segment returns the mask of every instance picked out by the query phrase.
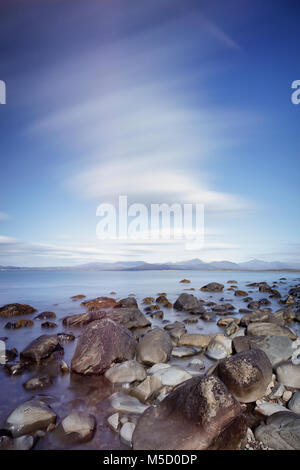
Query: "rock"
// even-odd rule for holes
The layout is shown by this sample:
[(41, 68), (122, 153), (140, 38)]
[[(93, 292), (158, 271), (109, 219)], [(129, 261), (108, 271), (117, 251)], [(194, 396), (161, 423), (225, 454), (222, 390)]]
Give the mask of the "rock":
[(59, 343), (64, 344), (64, 343), (73, 342), (75, 340), (75, 336), (71, 333), (59, 333), (55, 336), (57, 336)]
[(77, 314), (73, 315), (63, 318), (63, 325), (70, 327), (71, 326), (75, 326), (82, 327), (96, 320), (100, 320), (106, 317), (106, 313), (102, 311), (98, 312), (93, 312), (93, 311), (89, 313)]
[(43, 312), (34, 317), (35, 320), (49, 320), (54, 319), (56, 318), (56, 314), (54, 312), (46, 311), (44, 312)]
[(171, 367), (171, 365), (170, 364), (162, 363), (157, 363), (147, 370), (148, 375), (153, 375), (157, 373), (159, 371), (164, 370)]
[(163, 319), (164, 317), (164, 315), (163, 311), (160, 310), (156, 312), (150, 314), (151, 318), (156, 319)]
[(136, 299), (133, 297), (129, 297), (122, 299), (119, 301), (117, 303), (114, 308), (127, 308), (132, 309), (130, 308), (138, 309), (138, 305)]
[(23, 384), (24, 388), (27, 390), (33, 390), (46, 388), (51, 386), (53, 382), (52, 378), (46, 375), (42, 375), (44, 376), (35, 377), (30, 379)]
[(100, 311), (101, 309), (112, 308), (116, 306), (117, 305), (117, 301), (113, 298), (105, 297), (102, 296), (91, 300), (84, 301), (80, 304), (82, 305), (86, 308), (88, 312), (95, 311)]
[(42, 328), (56, 328), (58, 325), (54, 322), (46, 321), (48, 322), (43, 322), (41, 325)]
[(239, 325), (240, 323), (240, 319), (232, 317), (226, 317), (224, 318), (220, 318), (217, 323), (218, 326), (227, 328), (230, 325), (234, 322), (235, 324)]
[(75, 295), (71, 297), (71, 300), (75, 301), (84, 299), (86, 296), (81, 294), (77, 295)]
[(120, 307), (109, 310), (107, 313), (107, 317), (129, 329), (136, 328), (141, 328), (152, 325), (151, 323), (139, 309), (135, 308), (125, 308)]
[(135, 397), (118, 392), (115, 392), (110, 398), (111, 407), (116, 411), (123, 413), (131, 413), (137, 415), (141, 415), (148, 407), (140, 403), (140, 401)]
[(265, 310), (255, 310), (254, 312), (248, 313), (241, 318), (241, 325), (243, 326), (247, 326), (251, 323), (268, 322), (274, 322), (275, 320), (270, 312)]
[(285, 361), (291, 358), (293, 353), (293, 342), (286, 336), (268, 336), (250, 337), (249, 335), (249, 343), (251, 348), (258, 348), (264, 351), (268, 357), (273, 367), (279, 364), (280, 362)]
[(224, 288), (224, 285), (219, 283), (213, 282), (204, 286), (200, 289), (201, 291), (212, 292), (222, 292)]
[(206, 348), (212, 339), (215, 335), (209, 334), (183, 334), (180, 338), (178, 344), (180, 346), (193, 346), (202, 348)]
[(85, 412), (77, 411), (73, 411), (63, 419), (53, 433), (55, 437), (65, 443), (71, 444), (88, 442), (92, 439), (96, 428), (96, 420), (94, 416)]
[(134, 430), (136, 426), (134, 423), (130, 422), (126, 422), (122, 427), (120, 431), (120, 439), (123, 444), (129, 446), (127, 447), (132, 447), (132, 437)]
[(244, 297), (248, 296), (248, 293), (246, 291), (240, 290), (236, 290), (234, 295), (237, 296)]
[(132, 390), (133, 395), (137, 397), (140, 401), (145, 402), (149, 399), (155, 394), (162, 388), (162, 383), (160, 377), (156, 375), (152, 375), (150, 376), (149, 376)]
[(288, 402), (291, 398), (293, 394), (291, 391), (288, 390), (284, 391), (284, 392), (282, 396), (283, 401)]
[(179, 357), (179, 358), (192, 356), (199, 353), (200, 351), (199, 349), (188, 347), (174, 347), (172, 351), (172, 356), (175, 357)]
[(255, 411), (259, 413), (264, 416), (270, 416), (275, 413), (285, 411), (287, 411), (285, 407), (284, 406), (277, 403), (273, 403), (265, 402), (261, 404), (260, 404), (255, 407)]
[(137, 347), (136, 354), (137, 361), (138, 361), (144, 364), (151, 365), (158, 363), (162, 363), (166, 362), (170, 359), (172, 348), (172, 343), (169, 335), (163, 330), (159, 328), (155, 328), (147, 333), (145, 335), (140, 341)]
[(184, 279), (179, 282), (181, 283), (190, 283), (191, 281), (187, 279)]
[(175, 310), (193, 312), (197, 313), (201, 313), (205, 312), (205, 310), (202, 306), (197, 298), (192, 294), (182, 293), (178, 298), (174, 304), (173, 307)]
[(281, 327), (275, 324), (269, 323), (250, 323), (247, 329), (247, 335), (254, 336), (286, 336), (292, 340), (298, 339), (297, 338), (297, 334), (288, 328), (286, 327)]
[(240, 329), (236, 322), (232, 321), (227, 327), (225, 331), (225, 335), (230, 337), (240, 331)]
[(283, 394), (285, 391), (285, 387), (281, 384), (277, 383), (271, 390), (269, 394), (268, 393), (268, 398), (273, 399), (281, 398)]
[(170, 366), (170, 367), (162, 369), (156, 371), (153, 375), (154, 376), (159, 378), (162, 386), (174, 387), (175, 386), (191, 378), (192, 376), (182, 368), (175, 366)]
[(217, 369), (217, 374), (228, 389), (240, 402), (247, 403), (254, 402), (265, 395), (268, 385), (271, 381), (272, 377), (272, 367), (268, 358), (264, 352), (258, 349), (254, 349), (252, 350), (244, 351), (219, 362)]
[(155, 407), (149, 407), (140, 418), (133, 434), (133, 450), (191, 450), (240, 448), (245, 437), (247, 427), (239, 404), (217, 377), (195, 377), (185, 382), (174, 390)]
[(300, 392), (296, 392), (296, 394), (295, 392), (290, 400), (289, 399), (288, 406), (289, 410), (297, 414), (300, 414)]
[(290, 411), (284, 411), (275, 413), (268, 417), (265, 424), (261, 424), (255, 431), (255, 438), (260, 441), (266, 446), (275, 450), (300, 450), (300, 416)]
[(277, 366), (275, 370), (278, 382), (288, 387), (299, 389), (300, 389), (300, 365), (296, 365), (289, 361), (286, 362), (282, 363), (281, 363)]
[(211, 340), (208, 346), (207, 347), (205, 355), (209, 357), (209, 358), (217, 360), (226, 358), (226, 357), (232, 353), (232, 340), (228, 338), (227, 338), (223, 335), (215, 335)]
[(119, 424), (119, 413), (114, 413), (114, 414), (110, 416), (107, 418), (107, 422), (109, 426), (111, 429), (112, 430), (116, 432), (118, 430)]
[(4, 429), (8, 429), (14, 437), (22, 436), (21, 435), (33, 433), (39, 430), (46, 430), (49, 425), (56, 422), (56, 415), (49, 405), (38, 399), (32, 399), (20, 405), (9, 415), (4, 424)]
[(9, 304), (5, 305), (0, 308), (0, 318), (7, 318), (15, 316), (26, 315), (34, 313), (38, 310), (29, 305), (25, 304), (13, 303), (15, 304)]
[(182, 321), (186, 324), (193, 324), (198, 322), (198, 318), (196, 317), (188, 317)]
[(69, 368), (65, 361), (62, 360), (60, 364), (60, 369), (63, 374), (65, 374), (69, 372)]
[(22, 362), (14, 364), (7, 364), (5, 365), (5, 369), (9, 375), (14, 376), (21, 375), (26, 370), (27, 366), (27, 364)]
[(57, 350), (59, 346), (59, 342), (57, 336), (53, 335), (42, 335), (29, 344), (20, 354), (21, 359), (27, 360), (39, 363), (42, 360), (50, 356), (53, 352)]
[(7, 436), (0, 436), (0, 450), (28, 450), (32, 449), (35, 443), (35, 439), (34, 437), (29, 435), (24, 435), (26, 436), (22, 436), (14, 438)]
[(130, 360), (113, 366), (105, 372), (105, 377), (112, 383), (126, 383), (124, 382), (131, 383), (137, 381), (143, 381), (146, 377), (146, 373), (144, 368), (141, 364), (134, 360)]
[(103, 319), (94, 321), (86, 326), (83, 333), (80, 337), (71, 363), (71, 371), (85, 375), (102, 374), (115, 362), (120, 362), (133, 359), (136, 347), (136, 342), (130, 331), (109, 319)]
[(31, 320), (20, 320), (16, 322), (8, 322), (5, 326), (5, 328), (10, 329), (17, 329), (25, 327), (32, 327), (34, 324), (35, 323)]
[(189, 371), (190, 370), (194, 369), (196, 371), (200, 370), (205, 369), (205, 365), (202, 359), (198, 358), (193, 358), (189, 363), (187, 367)]

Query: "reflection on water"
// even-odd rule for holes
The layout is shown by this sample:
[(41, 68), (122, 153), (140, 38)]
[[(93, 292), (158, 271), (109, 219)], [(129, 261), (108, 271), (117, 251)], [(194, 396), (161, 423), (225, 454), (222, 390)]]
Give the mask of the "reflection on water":
[[(247, 304), (240, 298), (234, 297), (232, 290), (212, 294), (198, 291), (200, 287), (209, 282), (220, 282), (226, 285), (227, 280), (234, 279), (238, 281), (238, 287), (247, 290), (250, 296), (257, 300), (268, 295), (246, 287), (247, 282), (257, 282), (266, 281), (271, 285), (275, 280), (282, 295), (286, 295), (291, 285), (299, 281), (298, 273), (245, 273), (163, 271), (139, 272), (26, 271), (1, 271), (0, 276), (0, 306), (9, 303), (27, 303), (39, 310), (35, 314), (17, 319), (31, 318), (43, 311), (54, 311), (57, 317), (55, 321), (59, 327), (48, 330), (41, 329), (41, 321), (35, 321), (34, 326), (17, 330), (8, 330), (3, 326), (12, 319), (0, 319), (0, 339), (6, 336), (6, 347), (10, 349), (15, 347), (19, 352), (34, 339), (41, 335), (62, 332), (72, 332), (76, 338), (74, 342), (64, 344), (64, 359), (69, 366), (76, 344), (77, 338), (81, 332), (81, 328), (64, 328), (61, 319), (67, 315), (84, 312), (84, 308), (80, 305), (80, 301), (74, 302), (69, 298), (74, 295), (83, 294), (88, 298), (99, 296), (112, 296), (119, 299), (134, 293), (142, 311), (142, 299), (147, 296), (156, 297), (159, 292), (166, 292), (170, 301), (174, 302), (179, 294), (190, 288), (196, 289), (192, 293), (200, 298), (217, 302), (224, 298), (224, 301), (233, 303), (237, 313), (239, 308), (245, 308)], [(104, 377), (83, 377), (72, 374), (62, 375), (57, 369), (56, 363), (51, 362), (41, 370), (37, 365), (26, 371), (20, 376), (9, 376), (0, 365), (0, 427), (10, 411), (37, 393), (24, 390), (23, 383), (28, 379), (42, 373), (54, 377), (53, 386), (39, 394), (49, 399), (52, 407), (59, 417), (64, 417), (72, 409), (86, 410), (97, 418), (97, 430), (92, 441), (72, 448), (97, 449), (116, 449), (125, 448), (119, 441), (119, 437), (106, 426), (106, 418), (111, 412), (107, 398), (119, 388), (111, 385)], [(200, 320), (196, 323), (186, 325), (188, 332), (212, 333), (221, 331), (215, 321), (209, 322)], [(51, 433), (39, 440), (36, 449), (47, 449), (62, 448)], [(185, 313), (163, 308), (165, 321), (181, 321), (189, 315)], [(172, 358), (171, 363), (185, 365), (190, 360)], [(273, 311), (279, 309), (278, 299), (270, 299)], [(191, 279), (191, 284), (180, 284), (179, 281), (184, 278)], [(152, 324), (162, 326), (161, 320), (152, 320)], [(287, 278), (287, 283), (279, 283), (279, 279), (283, 276)], [(206, 357), (201, 357), (208, 367), (211, 363)], [(113, 290), (116, 294), (110, 295)], [(299, 329), (296, 323), (295, 330)]]

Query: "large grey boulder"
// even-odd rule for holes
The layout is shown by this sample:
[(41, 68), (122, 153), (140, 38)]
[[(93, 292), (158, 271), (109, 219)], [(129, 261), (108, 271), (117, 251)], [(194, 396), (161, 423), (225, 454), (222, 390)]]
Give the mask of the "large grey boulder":
[(151, 365), (159, 363), (163, 363), (167, 362), (170, 358), (172, 349), (172, 342), (170, 337), (167, 332), (160, 328), (156, 328), (146, 333), (140, 341), (137, 347), (136, 354), (137, 361), (146, 365)]
[(113, 363), (133, 359), (136, 347), (136, 341), (129, 330), (116, 323), (110, 319), (105, 319), (92, 322), (85, 327), (83, 334), (79, 338), (76, 349), (71, 362), (71, 371), (85, 375), (94, 375), (103, 374)]
[(143, 414), (139, 420), (133, 434), (133, 450), (193, 450), (216, 449), (236, 449), (242, 447), (246, 431), (246, 427), (240, 404), (228, 391), (224, 384), (217, 377), (192, 378), (185, 382), (174, 390), (155, 407), (151, 406)]
[(175, 302), (173, 306), (174, 310), (185, 311), (190, 312), (201, 313), (205, 312), (205, 308), (201, 305), (199, 301), (194, 295), (186, 293), (182, 293)]
[(4, 424), (4, 429), (8, 429), (14, 437), (22, 436), (21, 435), (33, 433), (39, 430), (45, 430), (50, 425), (56, 423), (56, 415), (49, 405), (38, 399), (32, 399), (18, 406), (7, 418)]
[(255, 431), (255, 438), (270, 448), (276, 450), (300, 450), (300, 416), (290, 411), (284, 411), (275, 413), (268, 417), (265, 424), (261, 424)]
[(241, 402), (247, 403), (256, 401), (264, 396), (267, 388), (272, 378), (272, 366), (267, 356), (262, 350), (257, 349), (253, 349), (238, 353), (219, 362), (217, 370), (217, 374), (218, 376), (226, 386), (231, 393)]

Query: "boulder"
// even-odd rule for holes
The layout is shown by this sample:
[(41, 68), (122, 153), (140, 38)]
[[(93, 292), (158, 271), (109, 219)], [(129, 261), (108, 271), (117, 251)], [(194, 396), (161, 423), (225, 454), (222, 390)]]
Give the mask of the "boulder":
[(265, 424), (261, 424), (255, 431), (255, 438), (270, 448), (276, 450), (300, 450), (300, 416), (290, 411), (284, 411), (275, 413), (268, 417)]
[(224, 288), (224, 285), (219, 283), (213, 282), (201, 287), (201, 291), (210, 292), (222, 292)]
[(281, 363), (276, 367), (275, 371), (277, 378), (278, 382), (288, 387), (299, 389), (300, 389), (300, 365), (293, 364), (290, 360), (285, 362)]
[(34, 317), (35, 320), (49, 320), (54, 319), (56, 318), (56, 314), (54, 312), (46, 311), (44, 312), (43, 312)]
[(42, 335), (33, 341), (22, 351), (20, 355), (21, 359), (35, 362), (39, 363), (42, 360), (49, 357), (52, 353), (58, 349), (62, 349), (59, 343), (58, 337), (55, 335)]
[(23, 385), (26, 390), (35, 390), (40, 389), (47, 388), (51, 386), (53, 382), (52, 378), (46, 375), (42, 375), (44, 376), (34, 377), (25, 382)]
[(64, 443), (73, 444), (82, 443), (90, 441), (93, 437), (96, 427), (96, 420), (94, 416), (85, 412), (77, 411), (74, 410), (60, 422), (58, 426), (53, 433), (56, 439), (60, 440)]
[(115, 307), (117, 305), (117, 301), (115, 299), (101, 296), (94, 299), (81, 302), (81, 306), (82, 304), (89, 312), (94, 311), (98, 311), (102, 309), (111, 308)]
[(136, 354), (137, 361), (147, 365), (152, 365), (158, 363), (162, 363), (166, 362), (170, 359), (172, 348), (172, 342), (170, 337), (167, 332), (160, 328), (156, 328), (145, 334), (145, 335), (140, 341), (137, 347)]
[(193, 294), (182, 293), (175, 302), (173, 306), (175, 310), (192, 312), (199, 313), (203, 313), (205, 310), (202, 306), (199, 301)]
[(282, 327), (278, 325), (271, 323), (250, 323), (247, 329), (247, 335), (252, 336), (286, 336), (292, 340), (294, 340), (298, 338), (297, 334), (293, 331), (286, 327)]
[(102, 311), (96, 312), (90, 311), (92, 312), (71, 315), (63, 318), (63, 325), (70, 327), (70, 326), (81, 327), (85, 326), (93, 321), (98, 320), (100, 320), (106, 317), (106, 312)]
[(206, 348), (212, 339), (215, 335), (211, 334), (183, 334), (180, 338), (178, 344), (180, 346), (193, 346), (202, 348)]
[(244, 351), (219, 362), (216, 373), (229, 390), (240, 402), (247, 403), (253, 402), (261, 398), (265, 395), (268, 386), (272, 379), (272, 367), (268, 358), (264, 352), (258, 349), (251, 349), (253, 350)]
[(138, 309), (138, 305), (136, 299), (133, 297), (129, 297), (122, 299), (119, 301), (117, 303), (114, 308), (131, 308)]
[(5, 305), (0, 308), (0, 318), (7, 318), (16, 316), (25, 315), (31, 314), (36, 312), (37, 310), (31, 306), (26, 304), (12, 303), (14, 304), (9, 304)]
[(174, 390), (155, 407), (149, 407), (140, 418), (133, 433), (133, 450), (193, 450), (216, 449), (234, 449), (242, 447), (247, 429), (240, 405), (237, 401), (228, 391), (225, 386), (218, 378), (212, 376), (208, 377), (195, 377), (185, 382)]
[(296, 394), (295, 392), (290, 400), (289, 399), (288, 406), (289, 410), (297, 414), (300, 414), (300, 392), (296, 392)]
[(46, 430), (48, 426), (56, 422), (56, 415), (49, 405), (38, 399), (32, 399), (20, 405), (9, 415), (4, 424), (4, 429), (8, 429), (14, 437), (22, 436), (21, 435), (33, 433), (39, 430)]
[(87, 325), (84, 330), (78, 341), (76, 349), (71, 362), (71, 371), (85, 375), (103, 374), (113, 363), (133, 359), (136, 347), (136, 341), (130, 331), (121, 326), (110, 319), (103, 319), (94, 321)]
[(107, 313), (107, 317), (120, 324), (126, 328), (130, 329), (135, 328), (143, 328), (152, 325), (148, 318), (146, 318), (144, 314), (137, 308), (127, 308), (119, 307), (109, 310)]
[(232, 353), (232, 340), (220, 334), (216, 334), (211, 340), (207, 347), (205, 354), (210, 358), (216, 360), (224, 359), (225, 358)]
[(131, 383), (137, 381), (143, 381), (146, 377), (146, 373), (144, 368), (138, 361), (130, 360), (132, 361), (127, 361), (120, 364), (117, 364), (108, 369), (105, 373), (105, 377), (112, 383)]

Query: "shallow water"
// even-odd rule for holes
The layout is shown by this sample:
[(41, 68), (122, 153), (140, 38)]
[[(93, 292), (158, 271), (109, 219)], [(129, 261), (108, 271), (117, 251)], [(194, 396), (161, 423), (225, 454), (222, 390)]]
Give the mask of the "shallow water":
[[(134, 293), (142, 311), (142, 299), (147, 296), (156, 297), (159, 292), (166, 292), (169, 300), (173, 303), (181, 293), (195, 287), (193, 294), (202, 299), (218, 302), (222, 298), (236, 307), (236, 311), (247, 306), (243, 298), (235, 297), (231, 290), (220, 293), (209, 293), (199, 292), (199, 288), (209, 282), (220, 282), (226, 285), (227, 281), (231, 279), (238, 281), (238, 288), (246, 290), (253, 299), (268, 298), (268, 294), (257, 292), (257, 288), (250, 289), (246, 287), (246, 283), (265, 281), (269, 283), (278, 282), (278, 289), (284, 297), (291, 286), (299, 282), (299, 273), (235, 272), (148, 271), (142, 272), (51, 271), (0, 271), (0, 306), (9, 303), (27, 303), (36, 308), (38, 312), (17, 319), (29, 319), (43, 311), (54, 311), (57, 317), (55, 321), (59, 326), (54, 329), (41, 329), (41, 321), (35, 321), (34, 326), (17, 330), (9, 330), (4, 327), (8, 321), (17, 321), (13, 319), (0, 319), (0, 337), (7, 337), (6, 348), (16, 347), (19, 352), (34, 339), (43, 334), (50, 334), (65, 331), (74, 333), (77, 339), (82, 330), (78, 328), (63, 328), (61, 320), (67, 315), (85, 312), (79, 301), (74, 302), (69, 297), (83, 293), (88, 299), (100, 296), (109, 296), (120, 299)], [(41, 393), (48, 396), (52, 407), (61, 418), (74, 408), (87, 410), (97, 417), (97, 431), (92, 441), (74, 448), (97, 449), (113, 449), (124, 448), (119, 439), (106, 425), (106, 419), (110, 412), (107, 398), (116, 390), (102, 377), (83, 378), (79, 376), (66, 374), (57, 376), (53, 385)], [(9, 376), (0, 365), (0, 428), (8, 414), (17, 406), (37, 393), (26, 391), (22, 384), (30, 378), (37, 375), (38, 370), (34, 369), (16, 377)], [(216, 321), (210, 322), (199, 320), (198, 323), (186, 325), (188, 332), (214, 333), (222, 330), (216, 325)], [(162, 308), (166, 319), (172, 322), (176, 320), (181, 321), (189, 315), (185, 313)], [(76, 341), (64, 345), (64, 359), (69, 366), (76, 345)], [(36, 448), (58, 448), (58, 442), (52, 442), (51, 435), (39, 440)], [(281, 307), (277, 299), (270, 299), (273, 304), (269, 306), (275, 311)], [(184, 365), (187, 360), (173, 358), (170, 362)], [(191, 284), (179, 284), (182, 278), (191, 279)], [(152, 324), (161, 326), (161, 320), (153, 320)], [(281, 277), (288, 278), (283, 284), (278, 281)], [(201, 356), (207, 366), (212, 362)], [(297, 323), (293, 329), (298, 330), (299, 327)], [(113, 290), (117, 295), (110, 295)]]

